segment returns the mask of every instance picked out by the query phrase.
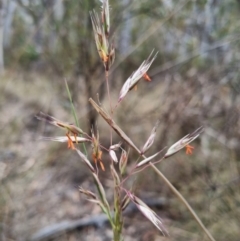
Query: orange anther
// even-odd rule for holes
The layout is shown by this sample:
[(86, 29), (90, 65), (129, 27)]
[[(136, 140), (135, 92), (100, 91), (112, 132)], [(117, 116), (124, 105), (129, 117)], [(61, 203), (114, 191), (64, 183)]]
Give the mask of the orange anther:
[(184, 146), (186, 147), (186, 153), (187, 155), (191, 155), (193, 152), (194, 147), (189, 145)]
[(151, 81), (151, 77), (150, 79), (149, 74), (148, 76), (146, 72), (144, 75), (143, 73), (143, 77), (145, 80), (150, 82)]
[(68, 148), (74, 150), (75, 148), (75, 147), (72, 140), (67, 132), (66, 136), (68, 137)]

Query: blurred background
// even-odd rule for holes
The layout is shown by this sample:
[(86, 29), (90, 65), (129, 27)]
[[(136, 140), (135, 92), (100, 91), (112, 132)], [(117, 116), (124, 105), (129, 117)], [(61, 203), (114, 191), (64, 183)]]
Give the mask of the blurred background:
[[(172, 144), (190, 132), (203, 125), (206, 131), (192, 144), (195, 148), (193, 155), (186, 155), (184, 150), (157, 166), (189, 202), (213, 236), (219, 241), (240, 241), (240, 123), (239, 119), (240, 103), (240, 0), (221, 1), (217, 0), (132, 0), (110, 1), (111, 11), (111, 35), (116, 47), (116, 59), (109, 76), (112, 104), (116, 104), (121, 87), (131, 73), (139, 67), (154, 48), (159, 53), (148, 73), (152, 79), (151, 83), (141, 80), (136, 91), (132, 90), (118, 107), (113, 118), (138, 146), (142, 148), (158, 118), (160, 122), (154, 146), (150, 149), (148, 155)], [(21, 241), (30, 240), (39, 230), (64, 221), (70, 223), (75, 220), (100, 214), (100, 208), (88, 202), (79, 194), (78, 187), (82, 186), (95, 192), (92, 177), (75, 152), (68, 150), (66, 144), (39, 141), (39, 137), (65, 135), (63, 131), (36, 120), (34, 116), (40, 111), (48, 113), (63, 121), (74, 123), (71, 107), (65, 85), (64, 78), (68, 81), (80, 125), (87, 132), (93, 125), (98, 127), (101, 144), (109, 146), (110, 129), (91, 107), (88, 101), (89, 97), (100, 101), (105, 110), (109, 109), (105, 85), (104, 68), (97, 53), (89, 13), (93, 9), (100, 12), (100, 1), (95, 0), (0, 0), (0, 127), (1, 131), (0, 148), (0, 241)], [(193, 240), (208, 240), (190, 214), (169, 189), (150, 169), (146, 170), (130, 179), (128, 185), (134, 184), (137, 195), (141, 198), (151, 200), (161, 200), (161, 204), (152, 207), (164, 221), (165, 227), (169, 230), (171, 237), (165, 238), (146, 220), (136, 210), (125, 217), (124, 240)], [(107, 224), (100, 227), (89, 226), (65, 230), (56, 237), (49, 237), (44, 240), (111, 240), (111, 230)], [(109, 199), (112, 200), (112, 183), (110, 174), (107, 170), (100, 174)], [(130, 150), (129, 168), (137, 159), (136, 152)], [(104, 153), (103, 161), (106, 167), (110, 157)], [(114, 134), (113, 139), (116, 144), (120, 138)]]

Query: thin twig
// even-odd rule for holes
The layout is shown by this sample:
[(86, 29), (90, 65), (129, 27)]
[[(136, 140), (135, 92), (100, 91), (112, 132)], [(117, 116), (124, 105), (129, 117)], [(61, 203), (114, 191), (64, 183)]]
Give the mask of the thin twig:
[[(113, 114), (113, 111), (111, 98), (109, 84), (109, 72), (107, 71), (105, 71), (106, 84), (107, 88), (108, 99), (110, 107), (111, 115)], [(110, 142), (112, 146), (112, 128), (110, 131)]]
[[(76, 110), (74, 105), (73, 102), (70, 90), (69, 91), (69, 87), (66, 79), (64, 79), (67, 92), (68, 96), (71, 106), (71, 110), (74, 117), (75, 123), (77, 126), (78, 127), (80, 128), (79, 122), (76, 114)], [(87, 151), (85, 143), (82, 143), (83, 148), (86, 156), (87, 156)]]

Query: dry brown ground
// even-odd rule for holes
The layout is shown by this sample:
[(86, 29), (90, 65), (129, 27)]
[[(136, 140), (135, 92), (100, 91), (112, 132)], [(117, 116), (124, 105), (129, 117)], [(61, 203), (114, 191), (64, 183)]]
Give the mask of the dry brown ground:
[[(67, 220), (74, 220), (102, 213), (100, 208), (86, 201), (79, 193), (78, 189), (80, 185), (87, 189), (94, 190), (93, 182), (87, 170), (73, 151), (67, 149), (65, 144), (42, 142), (37, 139), (43, 135), (51, 136), (64, 134), (59, 130), (36, 121), (34, 115), (40, 110), (48, 112), (62, 120), (72, 119), (66, 93), (61, 93), (56, 81), (33, 73), (28, 74), (9, 72), (1, 78), (0, 89), (1, 136), (0, 141), (0, 178), (1, 182), (0, 211), (0, 240), (7, 241), (13, 240), (20, 241), (25, 241), (42, 228)], [(204, 138), (200, 145), (196, 145), (195, 156), (189, 157), (183, 153), (163, 164), (161, 168), (175, 186), (179, 189), (192, 205), (216, 239), (238, 241), (240, 236), (240, 198), (238, 172), (236, 160), (228, 149), (216, 141), (211, 144), (211, 157), (206, 158), (206, 153), (209, 149), (209, 145), (204, 147)], [(159, 132), (163, 135), (170, 132), (169, 137), (162, 136), (157, 139), (155, 150), (179, 139), (183, 133), (178, 131), (179, 125), (174, 122), (175, 116), (182, 112), (189, 116), (198, 100), (191, 98), (191, 89), (185, 91), (185, 97), (179, 97), (178, 102), (182, 104), (168, 116), (166, 114), (170, 107), (167, 103), (165, 92), (169, 87), (166, 81), (159, 88), (155, 86), (150, 89), (151, 93), (145, 93), (145, 83), (132, 97), (128, 97), (119, 109), (119, 113), (116, 117), (117, 121), (124, 124), (124, 129), (140, 147), (143, 144), (156, 120), (161, 115), (169, 120), (168, 125), (161, 123)], [(150, 170), (146, 170), (134, 180), (139, 196), (156, 198), (165, 197), (169, 205), (163, 209), (155, 209), (163, 219), (167, 228), (171, 234), (171, 238), (165, 238), (146, 220), (137, 212), (133, 212), (125, 218), (125, 241), (145, 240), (207, 240), (183, 205), (179, 202), (162, 182)], [(111, 240), (111, 230), (107, 224), (102, 227), (89, 227), (65, 233), (51, 240), (67, 240), (71, 241), (80, 240)], [(87, 111), (83, 91), (79, 96), (79, 103), (77, 109), (82, 127), (86, 129), (87, 123), (85, 119)], [(99, 119), (98, 124), (102, 142), (107, 143), (109, 139), (109, 130), (104, 122)], [(102, 176), (102, 180), (106, 188), (109, 201), (112, 197), (110, 173), (105, 172)], [(114, 141), (120, 140), (115, 136)], [(183, 117), (181, 124), (185, 121)]]

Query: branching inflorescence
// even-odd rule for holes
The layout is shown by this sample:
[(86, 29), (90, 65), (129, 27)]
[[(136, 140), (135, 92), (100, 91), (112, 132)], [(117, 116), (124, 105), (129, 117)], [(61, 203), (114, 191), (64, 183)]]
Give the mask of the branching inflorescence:
[[(205, 228), (194, 212), (183, 197), (180, 194), (154, 165), (175, 154), (186, 147), (186, 153), (191, 155), (193, 147), (188, 145), (193, 141), (203, 132), (203, 126), (192, 133), (187, 135), (168, 148), (161, 150), (149, 157), (144, 155), (151, 147), (154, 143), (155, 138), (159, 124), (159, 120), (157, 120), (155, 125), (152, 130), (149, 137), (140, 150), (115, 122), (112, 117), (113, 111), (110, 115), (91, 99), (89, 100), (93, 107), (108, 124), (111, 129), (117, 133), (124, 143), (138, 153), (140, 159), (130, 171), (127, 170), (128, 156), (129, 151), (122, 148), (121, 143), (113, 144), (109, 147), (103, 147), (99, 141), (99, 133), (95, 134), (93, 129), (91, 136), (83, 131), (77, 126), (60, 121), (53, 117), (41, 112), (36, 116), (39, 120), (43, 120), (63, 129), (66, 131), (66, 136), (54, 137), (43, 137), (43, 139), (48, 140), (68, 143), (68, 147), (76, 151), (85, 165), (87, 166), (95, 182), (98, 194), (92, 192), (81, 187), (80, 192), (85, 195), (88, 200), (99, 205), (108, 218), (113, 231), (113, 240), (118, 241), (123, 240), (122, 234), (123, 222), (123, 211), (131, 200), (146, 218), (150, 221), (166, 236), (169, 234), (163, 224), (161, 218), (130, 190), (126, 189), (125, 182), (131, 176), (149, 166), (153, 168), (165, 182), (183, 202), (189, 210), (207, 235), (210, 240), (214, 240), (209, 232)], [(108, 73), (115, 59), (115, 52), (114, 45), (109, 41), (110, 31), (110, 13), (108, 0), (100, 0), (101, 4), (101, 19), (94, 10), (90, 12), (95, 40), (98, 52), (105, 68), (106, 78), (108, 78)], [(152, 81), (147, 72), (157, 56), (157, 52), (153, 50), (147, 59), (143, 61), (139, 68), (125, 81), (120, 91), (116, 106), (122, 102), (124, 98), (138, 83), (142, 78), (148, 81)], [(100, 165), (102, 171), (104, 171), (106, 165), (109, 166), (108, 170), (110, 170), (113, 182), (114, 204), (110, 205), (106, 196), (104, 187), (99, 177), (98, 165)], [(74, 145), (79, 143), (90, 143), (92, 148), (92, 155), (85, 154)], [(105, 150), (109, 155), (109, 162), (107, 163), (102, 160), (102, 154)], [(121, 150), (121, 155), (119, 159), (116, 154), (116, 150)], [(159, 154), (165, 151), (165, 153), (160, 159), (156, 159)]]

